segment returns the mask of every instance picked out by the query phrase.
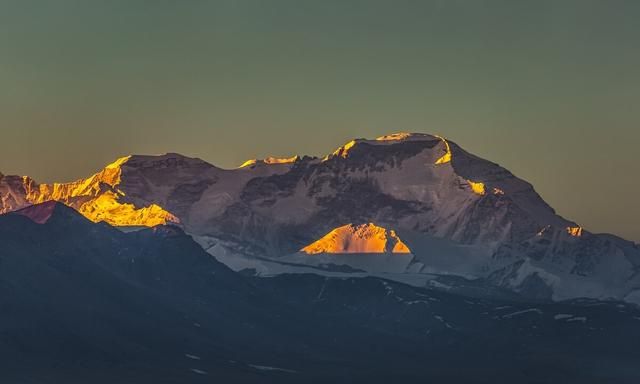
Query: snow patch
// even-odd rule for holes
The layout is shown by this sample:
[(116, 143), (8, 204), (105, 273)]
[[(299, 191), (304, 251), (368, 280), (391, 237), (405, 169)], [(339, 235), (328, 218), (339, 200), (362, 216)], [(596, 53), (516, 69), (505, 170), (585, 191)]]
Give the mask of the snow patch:
[(194, 373), (201, 375), (208, 375), (208, 373), (206, 371), (194, 368), (189, 369)]
[(276, 367), (259, 365), (249, 364), (247, 365), (255, 369), (263, 371), (277, 371), (289, 373), (297, 373), (297, 371), (289, 369)]
[(539, 309), (535, 308), (531, 308), (529, 309), (523, 310), (504, 315), (503, 314), (502, 318), (512, 318), (518, 316), (519, 316), (530, 313), (540, 314), (544, 313)]

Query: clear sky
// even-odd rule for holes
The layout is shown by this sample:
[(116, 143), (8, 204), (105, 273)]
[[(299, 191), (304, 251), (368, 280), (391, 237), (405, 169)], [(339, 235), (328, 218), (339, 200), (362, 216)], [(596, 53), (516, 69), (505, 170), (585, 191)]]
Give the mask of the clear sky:
[(322, 155), (354, 137), (372, 137), (395, 131), (412, 131), (442, 134), (475, 154), (499, 163), (535, 185), (540, 194), (564, 216), (577, 221), (589, 230), (611, 232), (640, 242), (640, 105), (640, 1), (511, 1), (398, 1), (299, 0), (285, 1), (180, 1), (0, 0), (0, 171), (6, 174), (27, 174), (41, 181), (67, 181), (88, 175), (121, 155), (177, 152), (201, 158), (222, 167), (234, 167), (247, 158), (301, 154)]

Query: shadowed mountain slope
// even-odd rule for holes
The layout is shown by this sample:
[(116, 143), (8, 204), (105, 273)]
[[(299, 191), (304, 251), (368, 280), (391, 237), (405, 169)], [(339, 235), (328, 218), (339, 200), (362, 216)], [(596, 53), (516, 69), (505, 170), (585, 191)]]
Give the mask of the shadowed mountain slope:
[(103, 223), (94, 224), (63, 204), (34, 206), (30, 212), (50, 211), (47, 221), (18, 212), (0, 216), (0, 308), (0, 377), (6, 382), (127, 383), (195, 383), (219, 380), (226, 382), (386, 382), (391, 378), (412, 382), (445, 379), (449, 382), (514, 382), (533, 377), (540, 382), (632, 382), (639, 378), (636, 366), (640, 357), (635, 344), (640, 316), (636, 307), (615, 303), (582, 302), (549, 304), (473, 299), (372, 278), (332, 279), (314, 275), (288, 275), (257, 279), (235, 273), (211, 257), (178, 227), (162, 226), (126, 234)]

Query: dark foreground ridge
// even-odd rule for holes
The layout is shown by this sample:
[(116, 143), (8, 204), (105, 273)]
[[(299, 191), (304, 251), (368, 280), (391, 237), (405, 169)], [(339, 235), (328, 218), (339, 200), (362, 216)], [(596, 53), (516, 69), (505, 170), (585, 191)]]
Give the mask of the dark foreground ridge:
[(527, 303), (471, 298), (370, 278), (335, 279), (314, 275), (286, 275), (260, 279), (239, 275), (211, 257), (177, 227), (163, 226), (126, 234), (103, 223), (92, 223), (62, 204), (54, 205), (46, 222), (17, 212), (0, 216), (0, 309), (0, 381), (4, 383), (250, 383), (351, 382), (544, 383), (640, 383), (640, 349), (636, 346), (640, 336), (640, 311), (634, 306), (612, 302), (579, 301), (562, 303)]

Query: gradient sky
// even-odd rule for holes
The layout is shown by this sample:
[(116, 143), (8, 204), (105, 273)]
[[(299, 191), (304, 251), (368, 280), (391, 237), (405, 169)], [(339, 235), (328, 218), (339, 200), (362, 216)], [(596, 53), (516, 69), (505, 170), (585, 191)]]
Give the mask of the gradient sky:
[(28, 174), (40, 181), (67, 181), (88, 175), (121, 155), (175, 152), (200, 157), (221, 167), (234, 167), (247, 158), (301, 154), (324, 155), (353, 137), (372, 137), (396, 131), (415, 131), (442, 134), (475, 154), (499, 163), (535, 185), (540, 193), (559, 213), (594, 231), (610, 232), (640, 242), (640, 151), (640, 1), (454, 1), (358, 1), (336, 0), (308, 1), (180, 1), (0, 0), (0, 171), (6, 174)]

